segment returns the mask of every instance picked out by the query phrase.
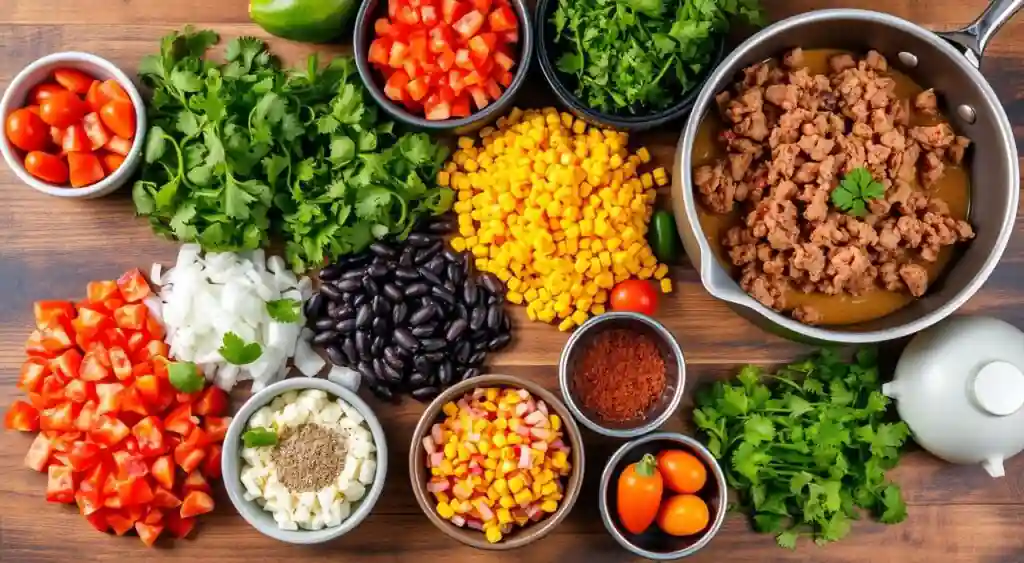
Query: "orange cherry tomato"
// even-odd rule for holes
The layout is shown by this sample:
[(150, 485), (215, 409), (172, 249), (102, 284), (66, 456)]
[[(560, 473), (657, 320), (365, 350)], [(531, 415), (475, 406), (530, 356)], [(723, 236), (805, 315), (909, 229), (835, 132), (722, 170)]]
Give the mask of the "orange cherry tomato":
[(77, 94), (86, 94), (94, 81), (94, 78), (79, 70), (70, 68), (57, 69), (54, 73), (54, 78), (56, 82), (68, 90)]
[(86, 102), (93, 112), (99, 112), (103, 105), (110, 101), (110, 98), (103, 93), (102, 88), (102, 82), (98, 80), (94, 80), (90, 86), (85, 97)]
[(104, 169), (108, 175), (111, 174), (121, 166), (125, 160), (125, 157), (119, 154), (113, 153), (108, 153), (104, 152), (100, 156)]
[(629, 465), (620, 475), (617, 486), (617, 509), (620, 522), (630, 533), (639, 534), (646, 530), (654, 521), (658, 513), (663, 491), (663, 480), (657, 469), (655, 456), (647, 453), (640, 461)]
[(658, 527), (667, 534), (675, 536), (689, 536), (702, 532), (707, 526), (710, 518), (708, 506), (699, 496), (687, 494), (673, 496), (667, 499), (662, 504), (657, 516)]
[(704, 487), (707, 479), (707, 470), (704, 464), (696, 457), (688, 452), (677, 450), (663, 450), (657, 456), (658, 469), (664, 480), (665, 485), (668, 489), (677, 493), (696, 493)]
[(112, 79), (104, 80), (99, 88), (100, 92), (109, 100), (119, 100), (129, 102), (131, 101), (129, 96), (122, 86), (117, 81)]
[(613, 310), (630, 311), (652, 316), (657, 308), (657, 291), (649, 281), (634, 279), (621, 282), (613, 288), (610, 298), (610, 303)]
[(47, 99), (56, 93), (66, 91), (66, 89), (58, 84), (51, 82), (45, 82), (34, 86), (29, 95), (29, 99), (36, 105), (40, 105), (43, 100)]
[(70, 171), (70, 179), (72, 187), (84, 187), (95, 183), (103, 179), (106, 174), (99, 159), (95, 154), (83, 152), (72, 152), (68, 154), (68, 163)]
[(65, 184), (68, 180), (69, 174), (68, 167), (61, 158), (55, 155), (39, 151), (32, 151), (27, 154), (25, 158), (25, 167), (29, 174), (46, 182), (54, 184)]
[(65, 128), (79, 122), (88, 110), (88, 106), (74, 93), (64, 90), (53, 94), (40, 102), (40, 116), (44, 122), (54, 127)]
[(103, 123), (117, 136), (127, 139), (131, 139), (135, 136), (136, 120), (134, 108), (131, 103), (122, 100), (114, 99), (103, 106), (100, 111), (100, 117)]
[(45, 148), (49, 139), (49, 129), (40, 117), (27, 108), (23, 108), (14, 111), (7, 117), (5, 128), (6, 135), (12, 144), (24, 151), (35, 151)]

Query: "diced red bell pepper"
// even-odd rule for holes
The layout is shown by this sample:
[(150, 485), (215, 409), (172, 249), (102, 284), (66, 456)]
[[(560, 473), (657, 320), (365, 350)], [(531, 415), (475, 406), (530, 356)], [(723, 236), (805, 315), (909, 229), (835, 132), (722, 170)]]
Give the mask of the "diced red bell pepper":
[(64, 467), (55, 465), (51, 465), (48, 469), (48, 478), (46, 490), (46, 498), (48, 502), (63, 503), (74, 503), (74, 496), (75, 486), (73, 469), (69, 467)]
[(38, 431), (40, 426), (39, 412), (36, 408), (22, 400), (15, 400), (9, 408), (5, 416), (5, 428), (25, 432)]
[(104, 280), (102, 281), (92, 281), (87, 284), (87, 300), (92, 303), (101, 303), (106, 300), (117, 296), (119, 292), (116, 282), (112, 280)]
[(133, 269), (121, 276), (116, 283), (124, 300), (129, 303), (139, 303), (151, 294), (151, 290), (149, 284), (143, 276), (139, 269)]
[(88, 352), (83, 359), (79, 371), (81, 379), (88, 381), (99, 382), (111, 377), (111, 372), (104, 364), (109, 362), (109, 355), (106, 363), (102, 358), (102, 356), (93, 352)]
[(68, 322), (75, 317), (75, 311), (74, 306), (71, 302), (65, 301), (44, 300), (33, 303), (34, 315), (37, 328), (43, 329)]
[(75, 430), (74, 422), (77, 416), (74, 403), (66, 402), (44, 410), (40, 414), (40, 429), (45, 430), (66, 432)]
[(44, 376), (48, 373), (49, 364), (41, 358), (29, 357), (22, 365), (17, 386), (17, 388), (27, 393), (36, 392), (40, 389)]
[(128, 304), (120, 307), (114, 311), (114, 318), (116, 323), (119, 328), (127, 330), (142, 330), (145, 326), (149, 309), (144, 304)]
[(147, 416), (141, 420), (132, 427), (132, 433), (138, 442), (140, 451), (144, 456), (149, 457), (158, 456), (163, 454), (167, 451), (167, 447), (165, 443), (162, 425), (160, 419), (154, 416)]
[(78, 403), (84, 403), (88, 401), (96, 399), (95, 384), (91, 382), (79, 379), (69, 381), (64, 390), (66, 398), (71, 401)]
[(120, 403), (121, 393), (125, 388), (123, 384), (119, 383), (97, 383), (95, 388), (98, 398), (97, 414), (112, 413), (116, 413), (120, 411)]
[(114, 446), (129, 435), (130, 431), (129, 427), (115, 417), (109, 414), (102, 414), (97, 417), (90, 435), (94, 441), (108, 447)]
[(205, 492), (197, 490), (191, 490), (185, 497), (180, 512), (181, 518), (188, 518), (211, 512), (214, 507), (214, 502), (211, 496)]
[(30, 468), (40, 472), (46, 471), (47, 464), (53, 451), (53, 445), (50, 439), (41, 433), (37, 434), (26, 455), (25, 460), (25, 465)]

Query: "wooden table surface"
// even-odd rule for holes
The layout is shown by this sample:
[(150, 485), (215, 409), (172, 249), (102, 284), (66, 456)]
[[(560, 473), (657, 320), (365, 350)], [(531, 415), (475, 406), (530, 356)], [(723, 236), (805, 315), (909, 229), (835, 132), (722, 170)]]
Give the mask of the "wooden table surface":
[[(137, 538), (118, 538), (95, 533), (73, 507), (45, 503), (45, 477), (21, 465), (31, 438), (11, 432), (0, 433), (0, 562), (115, 560), (242, 561), (311, 561), (326, 557), (359, 562), (409, 561), (510, 562), (614, 562), (639, 560), (617, 546), (605, 531), (597, 513), (596, 486), (604, 461), (616, 444), (587, 433), (587, 469), (584, 490), (570, 517), (547, 538), (523, 549), (502, 554), (471, 550), (444, 536), (429, 523), (413, 500), (406, 469), (407, 443), (423, 406), (408, 400), (397, 406), (376, 404), (391, 446), (386, 490), (371, 516), (355, 531), (331, 544), (314, 547), (289, 546), (261, 536), (237, 515), (220, 489), (214, 514), (203, 517), (194, 540), (168, 542), (148, 551)], [(821, 548), (805, 541), (795, 552), (776, 547), (772, 536), (753, 533), (744, 517), (731, 513), (717, 538), (691, 561), (742, 563), (790, 562), (839, 563), (1024, 563), (1024, 455), (1008, 463), (1004, 479), (992, 480), (980, 468), (951, 466), (915, 449), (889, 475), (904, 488), (910, 518), (896, 527), (861, 521), (846, 540)], [(128, 189), (99, 201), (62, 201), (32, 191), (5, 168), (0, 176), (0, 406), (18, 397), (15, 385), (35, 299), (80, 297), (88, 280), (116, 277), (127, 268), (174, 261), (176, 245), (154, 237), (144, 221), (135, 217)], [(244, 35), (268, 36), (248, 21), (246, 0), (1, 0), (0, 5), (0, 90), (32, 60), (55, 51), (84, 50), (106, 57), (133, 75), (141, 56), (157, 52), (159, 37), (188, 23), (218, 31), (225, 38)], [(742, 363), (774, 364), (791, 361), (808, 350), (754, 328), (704, 292), (694, 271), (689, 265), (672, 270), (678, 290), (664, 301), (658, 317), (679, 337), (688, 361), (686, 404), (665, 428), (688, 431), (693, 387), (715, 378), (730, 377)], [(938, 30), (962, 26), (982, 10), (984, 0), (765, 0), (772, 20), (817, 8), (842, 6), (884, 10)], [(516, 309), (517, 337), (513, 348), (491, 359), (492, 371), (522, 375), (557, 390), (555, 363), (567, 337), (550, 326), (527, 322), (521, 307)], [(1010, 116), (1020, 147), (1024, 146), (1024, 16), (1006, 26), (986, 53), (983, 69)], [(993, 315), (1024, 327), (1024, 225), (1021, 220), (997, 271), (960, 313)], [(657, 160), (670, 168), (679, 128), (633, 138), (651, 147)], [(313, 47), (274, 39), (271, 48), (290, 63), (304, 57)], [(539, 76), (532, 80), (538, 89), (546, 88)]]

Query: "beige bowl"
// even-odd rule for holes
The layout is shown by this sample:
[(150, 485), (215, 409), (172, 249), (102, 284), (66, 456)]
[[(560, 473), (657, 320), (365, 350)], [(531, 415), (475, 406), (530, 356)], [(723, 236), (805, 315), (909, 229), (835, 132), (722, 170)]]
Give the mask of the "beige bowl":
[[(479, 549), (494, 550), (510, 550), (527, 545), (545, 536), (564, 520), (571, 510), (578, 497), (581, 488), (585, 461), (580, 432), (567, 408), (555, 395), (537, 384), (514, 376), (485, 375), (461, 382), (451, 387), (434, 399), (428, 406), (417, 425), (410, 448), (409, 465), (412, 486), (417, 502), (432, 523), (447, 535), (465, 544)], [(556, 511), (541, 520), (513, 530), (497, 543), (489, 543), (481, 531), (459, 527), (437, 514), (433, 497), (425, 488), (429, 477), (425, 462), (426, 452), (422, 444), (422, 439), (429, 434), (431, 426), (440, 419), (442, 406), (448, 402), (453, 401), (479, 387), (511, 387), (524, 389), (547, 404), (550, 409), (562, 419), (563, 432), (571, 448), (572, 470), (565, 488), (564, 496)]]

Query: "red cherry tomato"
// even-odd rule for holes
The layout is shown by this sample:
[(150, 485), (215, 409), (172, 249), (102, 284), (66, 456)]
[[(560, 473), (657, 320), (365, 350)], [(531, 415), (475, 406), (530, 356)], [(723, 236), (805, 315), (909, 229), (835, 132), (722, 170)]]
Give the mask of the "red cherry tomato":
[(94, 81), (94, 78), (79, 70), (68, 68), (54, 70), (54, 78), (56, 82), (68, 90), (77, 94), (86, 94)]
[[(72, 187), (83, 187), (88, 186), (102, 180), (105, 176), (105, 172), (99, 159), (94, 153), (72, 152), (68, 154), (68, 162), (70, 173), (70, 179)], [(88, 137), (84, 138), (88, 143)]]
[(45, 148), (49, 139), (49, 128), (38, 115), (26, 108), (22, 108), (11, 113), (6, 120), (5, 132), (11, 143), (20, 149), (26, 151), (32, 151), (41, 150)]
[(39, 151), (28, 152), (25, 158), (25, 167), (29, 174), (44, 181), (55, 184), (65, 184), (68, 180), (69, 174), (68, 167), (61, 158), (55, 155)]
[(111, 100), (103, 91), (101, 81), (95, 80), (88, 89), (85, 99), (90, 108), (94, 112), (99, 112), (103, 105), (104, 105)]
[(44, 100), (52, 96), (54, 93), (66, 91), (66, 89), (58, 84), (51, 82), (44, 82), (34, 87), (30, 92), (29, 99), (32, 100), (33, 104), (38, 105)]
[(131, 139), (135, 137), (136, 118), (134, 108), (131, 103), (122, 100), (114, 99), (103, 106), (100, 111), (100, 117), (103, 123), (117, 136), (127, 139)]
[(657, 290), (650, 282), (643, 280), (627, 280), (620, 283), (613, 288), (610, 298), (611, 307), (615, 310), (636, 312), (650, 316), (654, 314), (657, 308)]
[(74, 93), (65, 90), (61, 92), (55, 92), (49, 97), (40, 102), (40, 116), (45, 123), (59, 128), (65, 128), (77, 123), (89, 111), (86, 103)]

